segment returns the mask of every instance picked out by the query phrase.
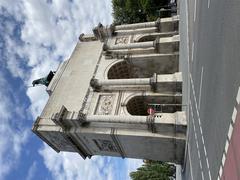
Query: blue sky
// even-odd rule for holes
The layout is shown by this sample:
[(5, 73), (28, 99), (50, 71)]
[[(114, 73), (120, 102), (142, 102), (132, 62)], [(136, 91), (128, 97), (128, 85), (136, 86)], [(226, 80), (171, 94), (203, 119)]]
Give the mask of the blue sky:
[(7, 179), (30, 180), (49, 179), (107, 180), (123, 180), (127, 179), (129, 172), (137, 168), (143, 162), (140, 160), (135, 160), (105, 157), (94, 157), (90, 160), (83, 160), (78, 154), (72, 153), (57, 153), (45, 144), (31, 132), (31, 127), (36, 118), (40, 113), (47, 100), (48, 96), (44, 87), (26, 88), (33, 80), (47, 74), (49, 70), (56, 69), (59, 63), (69, 57), (78, 39), (79, 34), (92, 32), (90, 30), (100, 22), (104, 24), (111, 24), (112, 20), (111, 0), (80, 0), (76, 1), (72, 0), (0, 0), (0, 180)]

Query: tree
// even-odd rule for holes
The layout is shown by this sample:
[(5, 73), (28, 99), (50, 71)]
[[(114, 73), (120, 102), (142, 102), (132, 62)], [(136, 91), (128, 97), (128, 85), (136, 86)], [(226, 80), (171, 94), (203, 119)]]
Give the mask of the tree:
[(126, 24), (150, 21), (156, 20), (159, 15), (159, 10), (164, 7), (168, 7), (169, 0), (112, 0), (113, 10), (114, 23), (117, 24)]
[(171, 180), (175, 178), (175, 174), (176, 170), (175, 165), (162, 162), (156, 161), (145, 161), (143, 165), (137, 169), (137, 171), (129, 173), (132, 180)]

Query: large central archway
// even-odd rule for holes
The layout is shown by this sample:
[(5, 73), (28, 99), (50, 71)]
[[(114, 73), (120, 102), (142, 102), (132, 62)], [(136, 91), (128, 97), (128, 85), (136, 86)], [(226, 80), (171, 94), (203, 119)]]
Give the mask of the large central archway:
[(182, 110), (181, 103), (181, 96), (135, 96), (129, 100), (126, 105), (128, 113), (132, 115), (137, 115), (144, 116), (148, 115), (147, 110), (151, 107), (155, 109), (157, 111), (155, 112), (164, 113), (173, 113), (177, 111), (181, 111)]

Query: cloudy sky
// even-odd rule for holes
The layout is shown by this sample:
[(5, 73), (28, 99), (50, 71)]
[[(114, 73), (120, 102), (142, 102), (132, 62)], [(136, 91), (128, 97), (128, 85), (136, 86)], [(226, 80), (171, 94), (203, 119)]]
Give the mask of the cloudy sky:
[(47, 94), (44, 87), (28, 88), (33, 79), (38, 78), (47, 74), (49, 70), (56, 69), (59, 63), (70, 56), (80, 33), (89, 33), (94, 26), (101, 22), (105, 25), (112, 23), (112, 9), (110, 0), (6, 0), (0, 0), (0, 180), (5, 179), (32, 180), (45, 179), (49, 179), (105, 180), (123, 180), (128, 179), (128, 174), (143, 162), (140, 160), (135, 160), (105, 157), (94, 157), (90, 160), (82, 160), (78, 154), (70, 153), (56, 153), (31, 132), (32, 125), (37, 115), (39, 115), (48, 98)]

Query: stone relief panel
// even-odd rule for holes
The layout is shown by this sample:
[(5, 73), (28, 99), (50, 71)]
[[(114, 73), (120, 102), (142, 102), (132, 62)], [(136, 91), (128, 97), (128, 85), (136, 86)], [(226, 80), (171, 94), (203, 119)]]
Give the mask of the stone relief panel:
[(97, 109), (96, 110), (95, 114), (100, 115), (107, 115), (111, 114), (111, 113), (113, 109), (113, 105), (115, 97), (114, 95), (100, 95), (98, 101)]
[(115, 45), (120, 44), (127, 44), (129, 39), (127, 36), (122, 36), (124, 37), (117, 37), (115, 43)]
[(94, 142), (101, 152), (102, 151), (113, 152), (117, 152), (117, 148), (115, 146), (112, 141), (108, 140), (98, 139), (93, 139)]

